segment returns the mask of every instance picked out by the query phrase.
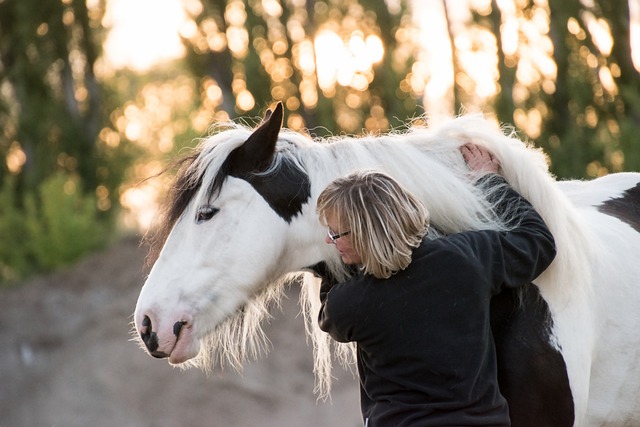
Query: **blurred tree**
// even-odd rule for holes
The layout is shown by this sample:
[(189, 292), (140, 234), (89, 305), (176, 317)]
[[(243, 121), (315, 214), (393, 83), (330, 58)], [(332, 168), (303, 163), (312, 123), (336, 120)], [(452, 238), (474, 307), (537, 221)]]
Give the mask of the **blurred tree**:
[(411, 89), (411, 66), (416, 47), (412, 35), (413, 27), (405, 1), (313, 0), (203, 0), (201, 9), (193, 15), (198, 28), (184, 38), (188, 49), (187, 61), (193, 74), (202, 83), (203, 107), (212, 111), (219, 108), (229, 117), (239, 115), (259, 115), (271, 101), (283, 101), (289, 111), (287, 125), (295, 129), (312, 128), (317, 131), (360, 133), (363, 129), (370, 132), (389, 129), (389, 117), (405, 118), (415, 115), (418, 97)]
[[(179, 31), (188, 52), (184, 63), (169, 64), (162, 72), (147, 76), (134, 95), (111, 115), (120, 139), (131, 139), (148, 153), (137, 158), (131, 175), (140, 180), (162, 169), (158, 156), (174, 157), (184, 145), (193, 145), (192, 138), (206, 134), (211, 123), (245, 116), (254, 117), (253, 125), (272, 101), (285, 102), (287, 127), (320, 135), (385, 131), (423, 113), (423, 95), (433, 95), (438, 107), (451, 105), (450, 114), (477, 110), (496, 115), (499, 121), (516, 126), (522, 138), (533, 140), (550, 154), (553, 172), (562, 177), (591, 177), (623, 169), (639, 169), (640, 150), (631, 149), (637, 129), (637, 73), (630, 60), (628, 20), (630, 15), (625, 0), (617, 0), (620, 8), (594, 2), (589, 8), (579, 0), (565, 2), (540, 0), (468, 0), (469, 9), (451, 1), (359, 0), (182, 0), (186, 11), (192, 20)], [(125, 188), (124, 205), (147, 205), (140, 186)], [(419, 17), (429, 16), (429, 23), (418, 28), (409, 5)], [(607, 38), (626, 42), (611, 44), (611, 50), (593, 40)], [(434, 45), (438, 55), (426, 54), (428, 44)], [(184, 94), (193, 94), (193, 103), (188, 102)], [(142, 80), (127, 74), (126, 81)], [(444, 30), (439, 28), (443, 14)], [(116, 80), (126, 79), (122, 72)]]
[[(132, 184), (163, 170), (164, 156), (172, 157), (195, 137), (205, 135), (211, 123), (241, 116), (259, 117), (272, 101), (282, 101), (287, 107), (287, 127), (319, 135), (386, 131), (422, 114), (425, 94), (455, 114), (469, 109), (495, 114), (500, 122), (515, 124), (522, 137), (533, 140), (550, 154), (553, 172), (562, 177), (592, 177), (619, 170), (640, 169), (640, 150), (634, 149), (640, 125), (640, 76), (632, 61), (628, 0), (468, 0), (468, 9), (452, 1), (366, 0), (181, 0), (190, 19), (179, 32), (187, 49), (186, 58), (145, 73), (119, 70), (97, 76), (105, 0), (93, 0), (89, 10), (85, 0), (0, 0), (0, 202), (0, 234), (12, 244), (30, 234), (48, 235), (45, 240), (22, 246), (22, 253), (10, 244), (0, 248), (0, 278), (6, 276), (13, 258), (17, 270), (26, 270), (67, 235), (71, 223), (60, 220), (77, 209), (75, 228), (91, 229), (92, 224), (109, 218), (118, 202), (126, 207), (145, 210), (147, 219), (153, 215), (146, 187), (157, 193), (163, 182)], [(414, 14), (428, 15), (431, 23), (419, 29), (411, 15), (410, 4)], [(435, 44), (438, 55), (425, 54), (427, 43)], [(38, 265), (55, 265), (49, 258)]]
[[(640, 77), (631, 59), (629, 0), (583, 2), (579, 0), (479, 0), (471, 2), (469, 18), (461, 20), (461, 10), (446, 0), (441, 0), (451, 52), (453, 114), (470, 109), (495, 113), (501, 122), (514, 124), (526, 138), (536, 141), (552, 158), (552, 171), (562, 177), (591, 177), (626, 169), (640, 169), (640, 151), (632, 148), (640, 123)], [(416, 30), (405, 1), (313, 0), (202, 0), (202, 7), (193, 14), (197, 29), (185, 36), (191, 72), (203, 82), (203, 108), (226, 112), (218, 119), (238, 115), (257, 115), (273, 100), (283, 101), (289, 111), (287, 126), (296, 129), (323, 127), (330, 132), (357, 133), (390, 129), (390, 117), (403, 121), (418, 114), (425, 83), (419, 79), (443, 63), (421, 63), (417, 58)]]
[(0, 148), (5, 158), (9, 152), (23, 151), (24, 155), (13, 155), (10, 162), (4, 162), (0, 171), (4, 177), (8, 173), (16, 174), (20, 189), (33, 189), (56, 169), (62, 168), (70, 172), (77, 172), (94, 189), (97, 182), (94, 151), (101, 117), (99, 86), (93, 73), (93, 66), (98, 53), (96, 44), (92, 38), (86, 2), (81, 0), (48, 1), (22, 0), (0, 2), (0, 46), (2, 97)]
[(631, 58), (630, 20), (628, 0), (583, 2), (579, 0), (555, 1), (524, 0), (516, 2), (492, 0), (487, 13), (484, 8), (475, 11), (473, 25), (490, 28), (497, 39), (498, 51), (499, 89), (495, 99), (495, 111), (500, 121), (514, 124), (527, 136), (542, 146), (552, 159), (552, 170), (561, 177), (593, 177), (616, 171), (640, 169), (640, 154), (634, 146), (640, 127), (640, 75)]
[[(56, 212), (55, 205), (45, 200), (43, 191), (60, 191), (60, 197), (71, 196), (83, 219), (96, 221), (96, 231), (103, 238), (62, 242), (68, 245), (77, 245), (85, 250), (94, 247), (97, 240), (105, 241), (105, 232), (97, 223), (108, 220), (114, 194), (125, 166), (107, 155), (107, 147), (99, 142), (99, 135), (108, 115), (100, 85), (94, 74), (94, 65), (100, 52), (98, 39), (101, 10), (100, 3), (89, 12), (86, 0), (31, 0), (9, 1), (0, 1), (0, 159), (0, 179), (5, 205), (0, 208), (0, 227), (3, 231), (2, 242), (14, 252), (30, 259), (30, 264), (23, 269), (37, 270), (45, 265), (39, 263), (38, 251), (34, 248), (27, 230), (14, 226), (11, 218), (26, 217), (28, 209), (33, 221), (47, 222), (45, 217), (60, 216), (59, 225), (66, 219), (70, 223), (77, 219), (68, 205), (56, 204), (65, 210)], [(0, 278), (18, 276), (26, 271), (14, 272), (3, 257), (0, 261)], [(44, 226), (39, 230), (40, 235), (58, 232), (50, 221), (50, 227)], [(52, 252), (47, 266), (54, 264), (56, 251)], [(27, 208), (26, 199), (34, 200), (31, 208)], [(92, 211), (87, 210), (87, 201), (92, 201)]]

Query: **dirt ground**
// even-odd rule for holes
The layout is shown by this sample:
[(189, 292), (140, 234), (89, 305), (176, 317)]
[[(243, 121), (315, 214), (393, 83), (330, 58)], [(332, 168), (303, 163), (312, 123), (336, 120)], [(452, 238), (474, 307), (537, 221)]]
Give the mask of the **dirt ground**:
[(0, 290), (0, 427), (112, 427), (271, 426), (361, 426), (358, 402), (357, 383), (352, 374), (336, 366), (332, 403), (319, 401), (313, 393), (312, 350), (306, 343), (303, 323), (297, 304), (297, 289), (291, 289), (281, 311), (274, 312), (274, 320), (265, 328), (274, 348), (268, 355), (247, 365), (242, 375), (232, 371), (216, 370), (208, 377), (199, 370), (182, 371), (149, 356), (129, 340), (129, 324), (143, 279), (142, 269), (144, 254), (133, 238), (91, 256), (65, 271), (32, 279), (18, 287)]

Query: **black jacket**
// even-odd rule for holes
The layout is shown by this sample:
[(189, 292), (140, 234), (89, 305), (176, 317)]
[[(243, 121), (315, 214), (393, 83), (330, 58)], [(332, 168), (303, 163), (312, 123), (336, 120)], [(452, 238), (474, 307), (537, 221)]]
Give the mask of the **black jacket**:
[[(519, 226), (508, 232), (486, 231), (463, 232), (432, 240), (425, 239), (414, 252), (411, 265), (384, 281), (362, 273), (331, 288), (326, 283), (321, 291), (320, 327), (339, 342), (356, 342), (363, 418), (368, 427), (389, 426), (510, 426), (507, 403), (498, 389), (495, 351), (489, 318), (490, 299), (504, 287), (516, 287), (528, 284), (547, 268), (555, 256), (555, 242), (545, 223), (528, 202), (507, 185), (502, 185), (499, 194), (502, 210), (518, 211)], [(492, 182), (506, 184), (502, 179), (495, 177)]]

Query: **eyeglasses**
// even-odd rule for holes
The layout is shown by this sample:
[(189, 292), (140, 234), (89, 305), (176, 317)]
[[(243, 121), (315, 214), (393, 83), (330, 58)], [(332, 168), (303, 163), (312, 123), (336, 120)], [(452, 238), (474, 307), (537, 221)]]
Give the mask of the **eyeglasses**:
[(334, 234), (329, 228), (327, 231), (328, 236), (334, 245), (335, 243), (336, 245), (336, 241), (340, 238), (345, 236), (351, 233), (351, 231), (347, 231), (340, 233), (336, 233)]

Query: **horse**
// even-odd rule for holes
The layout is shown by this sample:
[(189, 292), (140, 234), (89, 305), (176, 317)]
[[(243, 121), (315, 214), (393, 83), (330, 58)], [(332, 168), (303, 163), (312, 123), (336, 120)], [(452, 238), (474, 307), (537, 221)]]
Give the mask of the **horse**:
[(232, 122), (223, 124), (178, 163), (178, 170), (151, 241), (154, 252), (151, 269), (138, 298), (133, 318), (134, 332), (140, 344), (150, 355), (183, 367), (197, 366), (207, 371), (217, 365), (239, 368), (248, 357), (259, 357), (267, 348), (268, 340), (260, 326), (289, 283), (299, 283), (306, 330), (313, 344), (316, 391), (322, 398), (330, 394), (332, 365), (336, 359), (350, 367), (353, 362), (354, 346), (335, 343), (317, 327), (320, 279), (309, 268), (321, 262), (340, 280), (347, 275), (334, 248), (323, 241), (326, 233), (315, 212), (315, 199), (330, 181), (357, 169), (375, 169), (389, 173), (427, 204), (435, 236), (502, 226), (482, 189), (475, 186), (458, 148), (469, 141), (487, 148), (501, 163), (501, 173), (512, 187), (530, 201), (553, 232), (557, 247), (556, 260), (531, 285), (518, 292), (505, 291), (492, 299), (491, 324), (497, 351), (500, 390), (508, 401), (512, 426), (636, 426), (640, 419), (640, 295), (637, 283), (640, 272), (640, 173), (617, 173), (586, 181), (559, 181), (549, 172), (548, 159), (540, 149), (520, 140), (513, 128), (501, 127), (479, 114), (462, 115), (432, 126), (416, 125), (379, 135), (320, 138), (283, 128), (284, 109), (279, 102), (256, 128)]

